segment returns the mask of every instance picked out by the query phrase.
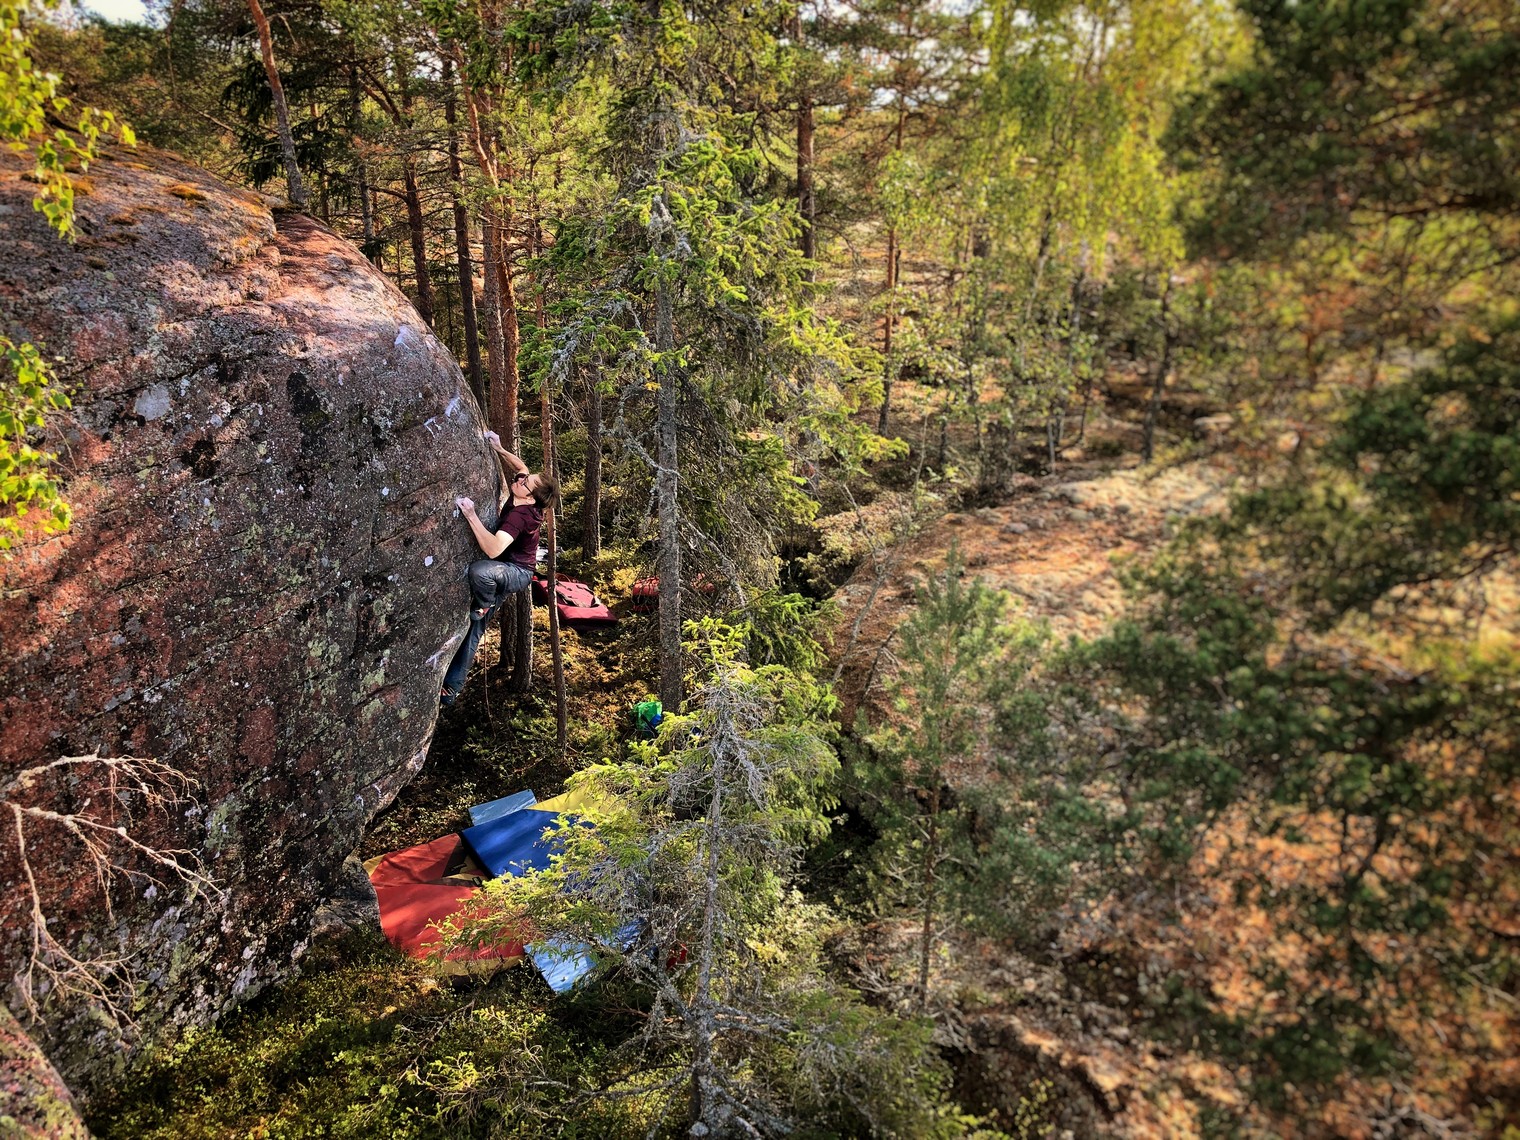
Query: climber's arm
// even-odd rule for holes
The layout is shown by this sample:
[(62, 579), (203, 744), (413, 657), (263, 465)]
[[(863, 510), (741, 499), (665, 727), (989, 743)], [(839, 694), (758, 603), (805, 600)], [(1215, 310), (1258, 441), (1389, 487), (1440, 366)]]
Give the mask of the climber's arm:
[(513, 535), (493, 533), (486, 528), (479, 518), (473, 501), (466, 497), (458, 497), (456, 503), (470, 528), (477, 544), (487, 557), (496, 558), (512, 543)]
[(518, 473), (528, 473), (529, 469), (523, 460), (503, 447), (498, 434), (493, 431), (487, 431), (484, 437), (493, 450), (501, 457), (512, 471)]

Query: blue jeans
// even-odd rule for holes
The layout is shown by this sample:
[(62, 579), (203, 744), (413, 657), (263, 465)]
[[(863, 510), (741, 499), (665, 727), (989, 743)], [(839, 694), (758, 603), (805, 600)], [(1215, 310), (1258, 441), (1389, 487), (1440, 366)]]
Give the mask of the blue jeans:
[[(483, 558), (471, 564), (467, 573), (471, 596), (470, 626), (443, 678), (443, 688), (456, 696), (462, 691), (480, 641), (491, 618), (505, 599), (529, 586), (533, 572), (519, 564)], [(446, 703), (452, 703), (452, 699), (445, 697)]]

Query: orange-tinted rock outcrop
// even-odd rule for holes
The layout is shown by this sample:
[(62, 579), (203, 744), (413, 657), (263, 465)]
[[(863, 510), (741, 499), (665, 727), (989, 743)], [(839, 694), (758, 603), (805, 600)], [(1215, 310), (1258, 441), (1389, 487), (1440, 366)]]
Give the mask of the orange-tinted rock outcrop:
[[(451, 503), (459, 493), (492, 503), (497, 473), (481, 440), (480, 415), (457, 366), (399, 291), (348, 243), (304, 216), (272, 213), (265, 201), (161, 153), (120, 152), (92, 167), (78, 199), (78, 242), (66, 243), (46, 229), (18, 160), (0, 156), (0, 332), (40, 344), (73, 392), (74, 408), (53, 421), (74, 525), (60, 537), (31, 536), (0, 567), (0, 799), (11, 805), (0, 818), (0, 966), (8, 980), (31, 965), (32, 994), (46, 1014), (31, 1030), (68, 1080), (86, 1091), (116, 1065), (121, 1036), (96, 999), (49, 1004), (49, 985), (101, 990), (130, 1014), (129, 1047), (177, 1025), (207, 1022), (291, 969), (308, 941), (311, 917), (371, 819), (420, 767), (432, 732), (441, 675), (466, 624), (462, 572), (474, 548)], [(48, 936), (80, 960), (78, 970), (49, 950)]]

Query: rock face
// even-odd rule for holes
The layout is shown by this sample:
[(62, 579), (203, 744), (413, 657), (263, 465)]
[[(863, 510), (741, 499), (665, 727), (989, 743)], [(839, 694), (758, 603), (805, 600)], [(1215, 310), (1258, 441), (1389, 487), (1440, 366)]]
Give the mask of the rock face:
[(53, 1068), (8, 1010), (0, 1005), (0, 1135), (9, 1140), (88, 1140), (89, 1134), (75, 1109), (72, 1095)]
[(400, 293), (351, 246), (306, 217), (273, 214), (263, 201), (163, 154), (115, 153), (80, 181), (79, 240), (72, 246), (47, 231), (16, 160), (0, 155), (0, 332), (41, 344), (73, 391), (74, 409), (55, 418), (75, 523), (65, 535), (26, 542), (0, 568), (0, 961), (14, 1011), (44, 1013), (30, 1029), (75, 1089), (98, 1087), (134, 1048), (183, 1024), (204, 1024), (290, 970), (366, 825), (420, 767), (431, 735), (442, 673), (467, 623), (463, 569), (476, 551), (451, 499), (466, 492), (489, 506), (498, 480), (475, 404), (455, 363)]

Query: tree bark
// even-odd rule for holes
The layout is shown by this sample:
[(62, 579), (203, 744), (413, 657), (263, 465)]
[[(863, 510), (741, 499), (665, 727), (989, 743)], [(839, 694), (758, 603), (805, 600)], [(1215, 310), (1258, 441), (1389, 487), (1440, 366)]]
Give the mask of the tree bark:
[(469, 140), (481, 172), (496, 195), (489, 204), (484, 221), (486, 241), (483, 250), (483, 260), (490, 358), (490, 419), (509, 449), (519, 450), (517, 430), (519, 332), (516, 301), (506, 247), (507, 208), (500, 194), (502, 182), (497, 140), (488, 128), (490, 100), (487, 94), (468, 86), (464, 91)]
[[(558, 610), (556, 603), (557, 570), (556, 509), (545, 512), (544, 527), (547, 548), (548, 612), (552, 668), (556, 705), (556, 737), (557, 755), (563, 758), (568, 741), (567, 697)], [(552, 396), (548, 375), (540, 381), (540, 432), (543, 454), (542, 471), (552, 477), (558, 478)], [(535, 324), (541, 331), (545, 326), (545, 318), (543, 290), (539, 289), (536, 296), (535, 309)], [(532, 221), (533, 255), (538, 256), (542, 242), (536, 215)]]
[(287, 182), (287, 194), (291, 206), (303, 212), (307, 208), (308, 198), (297, 161), (288, 105), (274, 57), (270, 27), (259, 0), (248, 0), (249, 9), (258, 33), (262, 58), (269, 84), (276, 113), (278, 131)]
[[(564, 757), (568, 742), (567, 697), (560, 626), (556, 599), (557, 575), (556, 511), (552, 509), (545, 514), (544, 527), (547, 546), (548, 615), (552, 668), (556, 705), (556, 752), (558, 757)], [(552, 451), (553, 443), (552, 416), (546, 407), (543, 422), (546, 452)]]
[(421, 203), (414, 159), (408, 156), (402, 161), (405, 198), (417, 291), (416, 309), (430, 328), (435, 326), (435, 299), (428, 263), (425, 221)]
[[(892, 355), (900, 256), (897, 228), (894, 224), (888, 228), (888, 243), (886, 259), (886, 290), (888, 294), (888, 306), (884, 327), (883, 351), (884, 361), (883, 398), (878, 421), (878, 433), (884, 435), (889, 431), (891, 390), (894, 378), (894, 364)], [(899, 91), (894, 143), (894, 150), (902, 150), (906, 115), (905, 101)]]
[(602, 396), (596, 379), (593, 375), (587, 382), (587, 442), (582, 556), (584, 561), (596, 558), (601, 552), (600, 526), (601, 518), (602, 414)]
[[(503, 336), (503, 359), (502, 428), (498, 430), (514, 452), (521, 453), (519, 352), (520, 348), (519, 313), (505, 240), (505, 224), (498, 231), (498, 259), (493, 269), (498, 277), (498, 297), (501, 308), (501, 324)], [(504, 663), (509, 659), (508, 648), (515, 643), (511, 657), (512, 671), (509, 686), (512, 692), (522, 695), (531, 692), (533, 685), (533, 628), (531, 595), (525, 591), (517, 595), (515, 639), (502, 638), (502, 658)]]
[(533, 620), (531, 590), (518, 592), (509, 603), (502, 606), (500, 613), (500, 657), (497, 666), (508, 671), (508, 689), (513, 693), (524, 695), (532, 692), (533, 646)]
[[(1086, 284), (1087, 254), (1084, 242), (1083, 260), (1072, 288), (1070, 335), (1068, 346), (1068, 368), (1074, 367), (1080, 338), (1084, 294)], [(1090, 366), (1083, 380), (1079, 425), (1076, 438), (1069, 444), (1062, 440), (1061, 445), (1063, 449), (1068, 446), (1079, 446), (1084, 442), (1093, 380)]]
[(886, 290), (889, 298), (883, 333), (883, 350), (884, 362), (883, 395), (878, 424), (878, 433), (884, 435), (889, 431), (894, 364), (892, 355), (897, 283), (897, 232), (895, 227), (890, 227), (888, 233)]
[(364, 253), (378, 269), (379, 261), (376, 250), (374, 223), (370, 188), (368, 184), (366, 166), (361, 157), (358, 164), (359, 194), (364, 242)]
[[(658, 448), (656, 482), (659, 523), (659, 550), (657, 564), (659, 591), (660, 698), (665, 709), (677, 714), (682, 707), (683, 687), (681, 652), (681, 555), (679, 530), (677, 425), (679, 405), (679, 376), (667, 361), (661, 367), (657, 406)], [(656, 291), (656, 352), (670, 354), (674, 349), (673, 301), (668, 283), (659, 285)]]
[(445, 104), (445, 116), (449, 138), (449, 156), (461, 314), (467, 362), (468, 380), (479, 405), (483, 410), (486, 405), (479, 336), (475, 307), (474, 282), (470, 251), (470, 219), (462, 198), (463, 176), (458, 143), (456, 101), (452, 80), (452, 59), (446, 53), (443, 60), (443, 80), (448, 92)]
[(356, 63), (349, 62), (349, 128), (353, 133), (356, 155), (359, 203), (363, 238), (363, 253), (376, 265), (374, 254), (374, 227), (370, 188), (368, 182), (366, 164), (358, 144), (360, 89)]
[[(798, 137), (798, 186), (799, 210), (802, 226), (802, 253), (807, 258), (815, 261), (817, 257), (814, 147), (815, 129), (814, 108), (809, 100), (799, 112), (797, 133)], [(805, 274), (807, 281), (813, 281), (815, 274), (814, 268), (809, 267)]]
[[(500, 406), (505, 388), (505, 352), (499, 298), (499, 280), (495, 273), (487, 271), (483, 274), (484, 288), (483, 302), (486, 324), (488, 378), (487, 400), (483, 409), (494, 430), (505, 440), (510, 440), (510, 435), (503, 434), (503, 410)], [(489, 215), (483, 221), (483, 262), (486, 267), (493, 265), (496, 258), (497, 231)]]
[(497, 246), (498, 258), (495, 268), (498, 278), (503, 344), (503, 423), (510, 434), (512, 450), (520, 453), (520, 381), (519, 358), (521, 342), (519, 310), (511, 267), (506, 247), (506, 227), (504, 218), (499, 225)]
[[(801, 224), (801, 253), (810, 260), (815, 260), (817, 252), (815, 227), (816, 211), (814, 184), (814, 148), (815, 122), (812, 95), (804, 82), (798, 93), (799, 104), (797, 115), (797, 187), (798, 211)], [(789, 31), (795, 49), (800, 53), (803, 35), (800, 5), (790, 18)], [(814, 269), (808, 268), (805, 272), (805, 279), (811, 282), (814, 278)]]
[(384, 273), (383, 260), (386, 223), (381, 209), (378, 191), (372, 186), (370, 190), (371, 200), (371, 212), (376, 222), (374, 254), (372, 260), (377, 269)]
[(924, 1014), (928, 1007), (930, 966), (932, 955), (934, 922), (937, 882), (937, 865), (939, 860), (938, 837), (938, 816), (940, 805), (940, 790), (936, 788), (931, 797), (926, 825), (922, 877), (924, 894), (922, 910), (919, 965), (919, 1014)]

